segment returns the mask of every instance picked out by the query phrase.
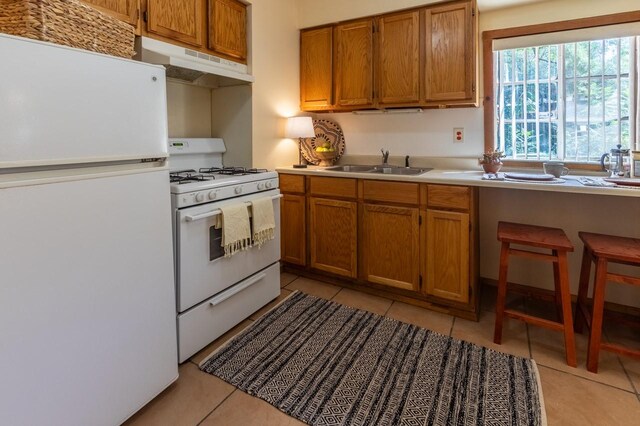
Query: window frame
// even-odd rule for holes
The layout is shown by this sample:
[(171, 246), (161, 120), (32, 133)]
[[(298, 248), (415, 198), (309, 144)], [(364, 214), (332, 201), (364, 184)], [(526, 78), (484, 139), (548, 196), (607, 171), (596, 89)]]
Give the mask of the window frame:
[[(495, 101), (494, 97), (495, 89), (494, 82), (493, 41), (499, 39), (581, 29), (636, 22), (640, 22), (640, 11), (627, 12), (556, 22), (547, 23), (493, 30), (484, 31), (482, 35), (483, 53), (483, 74), (484, 98), (483, 102), (484, 112), (484, 150), (488, 151), (494, 149), (495, 139)], [(513, 167), (541, 167), (544, 161), (527, 161), (503, 159), (504, 164)], [(576, 162), (566, 162), (572, 169), (593, 170), (600, 170), (600, 165)]]

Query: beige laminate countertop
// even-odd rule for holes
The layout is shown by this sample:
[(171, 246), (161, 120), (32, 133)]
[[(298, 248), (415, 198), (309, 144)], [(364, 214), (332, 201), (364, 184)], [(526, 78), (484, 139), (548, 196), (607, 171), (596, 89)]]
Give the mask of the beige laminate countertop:
[(412, 182), (459, 185), (511, 189), (557, 192), (630, 197), (640, 197), (640, 187), (633, 188), (627, 187), (607, 187), (585, 186), (578, 181), (578, 175), (570, 175), (563, 177), (564, 183), (517, 182), (511, 181), (487, 180), (482, 179), (483, 172), (474, 170), (454, 170), (434, 169), (419, 175), (408, 176), (404, 175), (389, 175), (374, 173), (364, 173), (332, 171), (322, 167), (311, 166), (301, 169), (290, 167), (280, 167), (275, 170), (280, 173), (316, 176), (353, 178), (376, 180), (386, 180)]

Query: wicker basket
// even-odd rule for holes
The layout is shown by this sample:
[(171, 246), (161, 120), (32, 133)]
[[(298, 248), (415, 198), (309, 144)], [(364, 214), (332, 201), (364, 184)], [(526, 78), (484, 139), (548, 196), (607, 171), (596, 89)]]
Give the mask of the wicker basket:
[(134, 28), (130, 25), (102, 13), (75, 0), (1, 0), (0, 5), (0, 32), (22, 37), (44, 41), (130, 59), (134, 54)]

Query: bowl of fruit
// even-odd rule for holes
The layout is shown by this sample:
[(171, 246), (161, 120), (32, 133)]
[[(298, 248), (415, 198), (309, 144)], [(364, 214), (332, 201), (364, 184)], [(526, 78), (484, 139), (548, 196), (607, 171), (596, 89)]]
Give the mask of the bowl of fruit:
[(318, 166), (323, 167), (327, 167), (332, 166), (337, 154), (336, 149), (328, 141), (323, 144), (316, 147), (315, 152), (316, 156), (321, 160)]

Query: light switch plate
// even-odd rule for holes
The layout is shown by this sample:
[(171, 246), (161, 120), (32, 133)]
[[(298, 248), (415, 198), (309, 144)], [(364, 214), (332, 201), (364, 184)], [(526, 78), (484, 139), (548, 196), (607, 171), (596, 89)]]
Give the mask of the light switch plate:
[(460, 127), (461, 128), (454, 128), (453, 131), (453, 142), (456, 143), (460, 143), (464, 142), (464, 128)]

